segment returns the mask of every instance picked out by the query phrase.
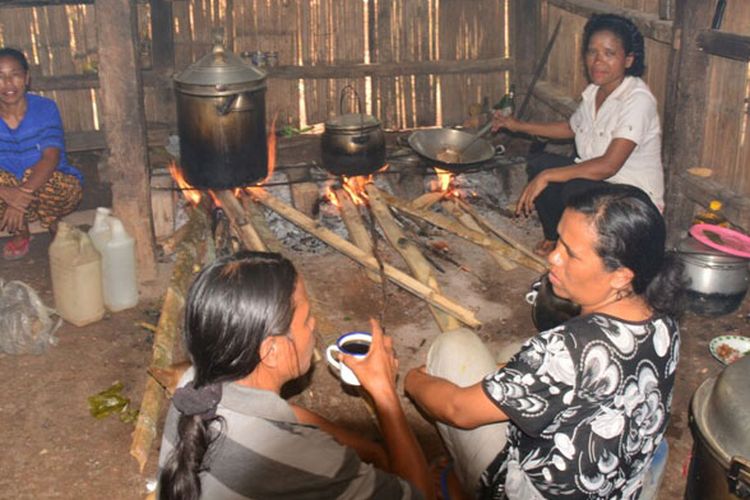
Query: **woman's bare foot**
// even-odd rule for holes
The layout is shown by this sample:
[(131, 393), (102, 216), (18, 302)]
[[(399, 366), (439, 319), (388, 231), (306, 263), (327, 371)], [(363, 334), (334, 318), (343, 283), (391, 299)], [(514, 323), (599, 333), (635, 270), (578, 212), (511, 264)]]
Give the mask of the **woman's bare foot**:
[(538, 243), (534, 248), (534, 253), (542, 257), (545, 257), (551, 253), (554, 249), (556, 245), (556, 241), (544, 239)]

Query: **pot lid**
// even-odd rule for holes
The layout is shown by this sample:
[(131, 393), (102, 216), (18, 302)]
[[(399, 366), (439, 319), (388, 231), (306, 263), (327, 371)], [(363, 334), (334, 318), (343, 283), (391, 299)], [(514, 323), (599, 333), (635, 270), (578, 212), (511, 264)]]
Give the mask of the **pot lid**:
[(222, 43), (216, 43), (211, 52), (189, 66), (181, 72), (174, 76), (175, 82), (182, 85), (211, 87), (220, 92), (233, 87), (237, 90), (249, 90), (265, 87), (266, 72), (248, 63), (232, 52), (224, 49)]
[(325, 122), (325, 126), (326, 130), (356, 131), (368, 128), (380, 127), (380, 122), (375, 116), (357, 113), (350, 113), (348, 114), (338, 115)]
[(746, 263), (746, 259), (739, 257), (733, 256), (719, 250), (710, 247), (702, 243), (690, 236), (688, 236), (679, 242), (677, 249), (680, 254), (687, 258), (692, 257), (716, 263), (725, 263), (729, 264), (738, 263)]
[(750, 458), (750, 414), (747, 410), (750, 406), (750, 384), (748, 384), (748, 373), (750, 373), (750, 356), (745, 356), (728, 366), (717, 376), (704, 381), (694, 394), (691, 404), (691, 409), (696, 425), (711, 448), (722, 460), (727, 467), (732, 457), (739, 456)]

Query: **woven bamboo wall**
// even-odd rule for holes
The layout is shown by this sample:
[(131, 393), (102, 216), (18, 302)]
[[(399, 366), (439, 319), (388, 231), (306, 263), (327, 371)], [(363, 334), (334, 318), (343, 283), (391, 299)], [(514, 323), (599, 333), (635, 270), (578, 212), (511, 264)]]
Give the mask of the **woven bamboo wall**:
[[(708, 70), (710, 79), (705, 128), (696, 132), (705, 134), (703, 154), (699, 165), (714, 169), (714, 178), (737, 194), (750, 196), (750, 132), (749, 128), (750, 84), (750, 64), (714, 56), (711, 56)], [(750, 11), (747, 7), (747, 2), (742, 0), (728, 0), (721, 30), (741, 34), (750, 33)]]

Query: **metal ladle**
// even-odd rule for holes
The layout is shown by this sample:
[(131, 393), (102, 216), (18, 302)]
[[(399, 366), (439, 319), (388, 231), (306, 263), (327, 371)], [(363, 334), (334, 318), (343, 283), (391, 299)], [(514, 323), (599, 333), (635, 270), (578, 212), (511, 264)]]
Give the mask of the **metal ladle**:
[(466, 151), (478, 140), (484, 136), (492, 127), (492, 119), (490, 118), (487, 123), (480, 128), (466, 144), (459, 149), (455, 149), (450, 147), (446, 147), (437, 152), (437, 157), (438, 160), (445, 163), (461, 163), (463, 154)]

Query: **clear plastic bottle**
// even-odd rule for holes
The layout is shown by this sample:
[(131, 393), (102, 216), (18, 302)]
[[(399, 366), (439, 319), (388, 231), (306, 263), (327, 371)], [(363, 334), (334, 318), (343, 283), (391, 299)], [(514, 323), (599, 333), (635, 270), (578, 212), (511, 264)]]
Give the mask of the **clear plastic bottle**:
[(87, 234), (61, 221), (55, 237), (49, 248), (49, 257), (51, 278), (56, 310), (63, 319), (77, 326), (82, 326), (100, 320), (105, 313), (102, 289), (102, 274), (101, 257), (94, 247), (91, 240)]
[(693, 224), (711, 224), (724, 227), (729, 227), (729, 222), (721, 212), (723, 205), (721, 201), (717, 200), (711, 200), (708, 209), (696, 215), (693, 220)]
[(106, 219), (110, 230), (110, 236), (104, 245), (102, 253), (102, 267), (104, 295), (104, 304), (111, 312), (118, 312), (135, 306), (138, 302), (138, 295), (134, 238), (127, 233), (120, 220), (111, 216)]

